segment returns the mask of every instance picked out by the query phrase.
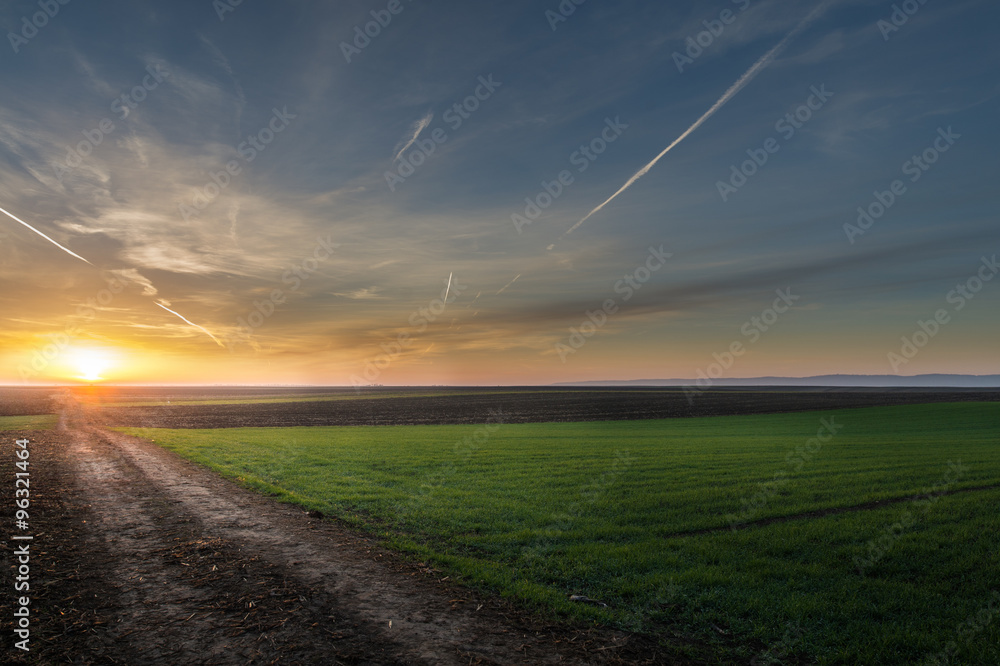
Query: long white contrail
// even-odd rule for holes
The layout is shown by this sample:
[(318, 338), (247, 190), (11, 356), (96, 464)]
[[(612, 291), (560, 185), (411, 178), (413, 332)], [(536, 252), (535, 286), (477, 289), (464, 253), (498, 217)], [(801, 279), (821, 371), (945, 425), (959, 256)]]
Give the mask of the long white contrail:
[(446, 305), (447, 303), (447, 299), (450, 293), (450, 288), (452, 280), (453, 272), (450, 272), (448, 281), (446, 289), (446, 293), (443, 301)]
[(156, 305), (173, 314), (188, 324), (200, 330), (206, 334), (221, 347), (225, 346), (206, 329), (190, 321), (178, 313), (170, 309), (156, 301)]
[(399, 159), (401, 156), (409, 147), (413, 145), (421, 133), (429, 125), (432, 120), (434, 115), (433, 112), (429, 112), (425, 117), (416, 122), (413, 126), (413, 135), (408, 141), (398, 152), (393, 159), (394, 161)]
[(495, 295), (499, 295), (500, 294), (516, 282), (521, 276), (521, 274), (516, 275), (511, 281), (499, 290)]
[[(712, 106), (686, 130), (651, 161), (637, 172), (614, 194), (591, 211), (562, 235), (560, 239), (571, 233), (630, 187), (653, 168), (665, 155), (697, 129), (734, 97), (781, 53), (791, 40), (808, 27), (819, 15), (829, 2), (828, 0), (819, 5), (808, 15), (779, 42), (756, 62), (733, 84), (725, 92)], [(553, 245), (547, 249), (552, 249)]]
[(0, 211), (6, 215), (47, 240), (72, 256), (83, 261), (93, 267), (92, 263), (81, 256), (73, 252), (45, 234), (12, 214), (4, 209), (0, 208)]
[[(1, 212), (47, 240), (69, 254), (96, 268), (92, 263), (81, 256), (73, 252), (46, 235), (2, 208), (0, 208)], [(144, 295), (155, 295), (156, 291), (155, 287), (148, 280), (140, 281), (134, 276), (128, 274), (128, 271), (122, 271), (122, 277), (131, 281), (136, 282), (144, 287)], [(157, 302), (158, 306), (177, 316), (190, 325), (204, 332), (214, 341), (220, 346), (224, 346), (207, 330), (200, 326), (191, 322), (178, 313), (168, 308)], [(147, 287), (152, 290), (152, 294), (147, 292)]]

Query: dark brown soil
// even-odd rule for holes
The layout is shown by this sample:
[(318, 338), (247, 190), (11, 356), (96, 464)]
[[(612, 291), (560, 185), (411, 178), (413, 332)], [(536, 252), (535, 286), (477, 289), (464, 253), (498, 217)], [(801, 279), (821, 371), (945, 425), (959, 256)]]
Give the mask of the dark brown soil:
[(0, 387), (0, 416), (33, 415), (51, 414), (54, 410), (53, 395), (57, 393), (57, 389), (45, 387), (34, 388), (32, 387), (20, 388)]
[(481, 424), (497, 419), (499, 414), (506, 423), (623, 420), (773, 413), (893, 405), (966, 401), (1000, 401), (1000, 391), (966, 390), (890, 390), (872, 391), (850, 390), (748, 390), (712, 389), (690, 397), (677, 389), (521, 389), (489, 394), (472, 389), (465, 391), (450, 390), (445, 396), (429, 396), (416, 393), (412, 396), (323, 401), (278, 403), (128, 407), (115, 406), (112, 401), (103, 401), (100, 420), (110, 426), (180, 428), (275, 427), (336, 425)]

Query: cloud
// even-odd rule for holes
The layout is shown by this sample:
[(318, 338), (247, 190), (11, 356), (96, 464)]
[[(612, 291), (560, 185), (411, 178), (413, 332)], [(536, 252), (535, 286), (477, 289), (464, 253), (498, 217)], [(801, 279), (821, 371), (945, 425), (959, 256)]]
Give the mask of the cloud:
[(240, 201), (235, 201), (230, 206), (227, 213), (227, 217), (231, 224), (230, 227), (230, 236), (234, 243), (234, 244), (238, 244), (237, 227), (238, 229), (238, 217), (240, 210)]
[[(112, 270), (111, 272), (116, 275), (129, 282), (136, 284), (142, 288), (143, 295), (152, 297), (158, 295), (158, 290), (149, 279), (139, 273), (138, 269), (126, 269)], [(169, 302), (165, 301), (169, 306)]]
[(381, 290), (375, 286), (359, 289), (349, 292), (334, 292), (333, 295), (354, 300), (370, 300), (384, 298), (377, 293)]
[(392, 160), (398, 160), (407, 149), (415, 143), (422, 131), (428, 127), (434, 116), (433, 112), (429, 112), (424, 117), (417, 121), (411, 126), (411, 136), (399, 150)]
[(215, 64), (225, 71), (232, 81), (237, 99), (235, 121), (238, 141), (242, 139), (241, 128), (242, 116), (247, 103), (246, 97), (241, 85), (236, 77), (229, 61), (219, 48), (212, 42), (202, 34), (198, 34), (199, 40), (212, 56)]

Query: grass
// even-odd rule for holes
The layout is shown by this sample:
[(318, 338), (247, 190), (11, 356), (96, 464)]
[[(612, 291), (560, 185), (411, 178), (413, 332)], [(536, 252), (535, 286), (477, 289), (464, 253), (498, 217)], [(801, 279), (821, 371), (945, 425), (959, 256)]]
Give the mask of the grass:
[[(1000, 404), (962, 403), (751, 416), (645, 421), (511, 425), (193, 430), (122, 429), (147, 438), (248, 485), (319, 510), (380, 535), (390, 545), (434, 561), (471, 582), (550, 611), (667, 636), (675, 629), (717, 647), (719, 654), (738, 661), (786, 652), (794, 659), (827, 663), (916, 663), (958, 640), (961, 660), (995, 664), (1000, 658), (1000, 597), (993, 598), (994, 614), (985, 611), (1000, 580), (994, 558), (1000, 544), (1000, 489), (979, 490), (854, 512), (794, 519), (732, 531), (730, 525), (921, 494), (1000, 484)], [(583, 594), (610, 604), (608, 610), (569, 603), (567, 594)], [(836, 434), (823, 443), (815, 440), (823, 418), (835, 424)], [(961, 625), (976, 614), (991, 618), (970, 635)]]
[(54, 415), (33, 415), (29, 416), (0, 416), (0, 431), (39, 430), (44, 430), (53, 428), (56, 424), (58, 420), (58, 416)]

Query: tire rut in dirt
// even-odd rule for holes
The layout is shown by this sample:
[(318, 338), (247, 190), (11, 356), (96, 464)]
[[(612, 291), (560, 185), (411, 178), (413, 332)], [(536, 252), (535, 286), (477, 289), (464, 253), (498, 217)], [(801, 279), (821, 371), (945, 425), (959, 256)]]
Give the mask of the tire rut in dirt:
[[(72, 470), (65, 462), (66, 437), (50, 431), (4, 432), (2, 450), (5, 461), (13, 458), (12, 441), (22, 437), (28, 439), (31, 501), (29, 509), (31, 568), (30, 588), (24, 593), (31, 598), (30, 652), (22, 653), (9, 649), (8, 656), (11, 663), (42, 664), (71, 662), (75, 664), (125, 664), (138, 663), (136, 654), (117, 644), (112, 634), (122, 606), (116, 588), (106, 585), (104, 571), (112, 558), (107, 551), (95, 549), (92, 536), (93, 517)], [(2, 482), (4, 488), (13, 487), (14, 467), (3, 464)], [(5, 569), (13, 566), (10, 543), (3, 543)], [(4, 632), (8, 630), (7, 595), (3, 595)], [(11, 504), (5, 502), (2, 516), (6, 522)]]
[(85, 500), (93, 507), (100, 507), (94, 526), (95, 547), (111, 555), (104, 579), (116, 588), (120, 614), (109, 636), (119, 648), (138, 657), (136, 663), (234, 664), (273, 663), (280, 654), (281, 663), (395, 663), (387, 651), (392, 645), (357, 632), (355, 619), (335, 608), (333, 600), (289, 577), (282, 569), (245, 550), (240, 544), (205, 532), (202, 522), (157, 488), (133, 461), (92, 431), (71, 437), (71, 451), (79, 470), (78, 478), (86, 479)]
[[(137, 474), (154, 480), (161, 498), (176, 515), (197, 516), (201, 534), (220, 539), (245, 553), (249, 550), (292, 581), (313, 592), (313, 598), (331, 599), (335, 608), (350, 609), (349, 623), (370, 640), (358, 647), (368, 647), (380, 663), (486, 664), (559, 663), (649, 663), (656, 650), (655, 641), (618, 631), (554, 626), (512, 609), (509, 604), (427, 576), (430, 572), (382, 550), (372, 538), (324, 521), (309, 520), (301, 509), (279, 504), (243, 489), (147, 441), (86, 426), (87, 437), (112, 448), (138, 470)], [(210, 545), (200, 551), (206, 555)]]
[[(300, 533), (288, 521), (288, 509), (280, 506), (276, 516), (257, 498), (220, 492), (211, 487), (227, 484), (216, 477), (193, 470), (186, 475), (163, 463), (168, 453), (150, 444), (114, 433), (100, 433), (91, 429), (90, 437), (111, 444), (143, 477), (156, 474), (163, 501), (172, 504), (175, 512), (189, 516), (196, 512), (204, 531), (235, 545), (252, 543), (254, 552), (271, 562), (286, 563), (295, 570), (294, 578), (318, 597), (337, 599), (356, 614), (353, 623), (372, 636), (369, 655), (380, 651), (379, 664), (397, 661), (409, 663), (470, 663), (470, 654), (474, 663), (519, 663), (520, 659), (495, 661), (492, 657), (511, 651), (505, 632), (495, 627), (485, 629), (429, 589), (422, 589), (419, 583), (398, 586), (392, 582), (393, 574), (356, 557), (356, 551), (364, 549), (367, 556), (377, 556), (375, 547), (360, 540), (341, 550), (342, 543), (314, 539)], [(398, 636), (402, 647), (393, 644), (393, 636)]]

